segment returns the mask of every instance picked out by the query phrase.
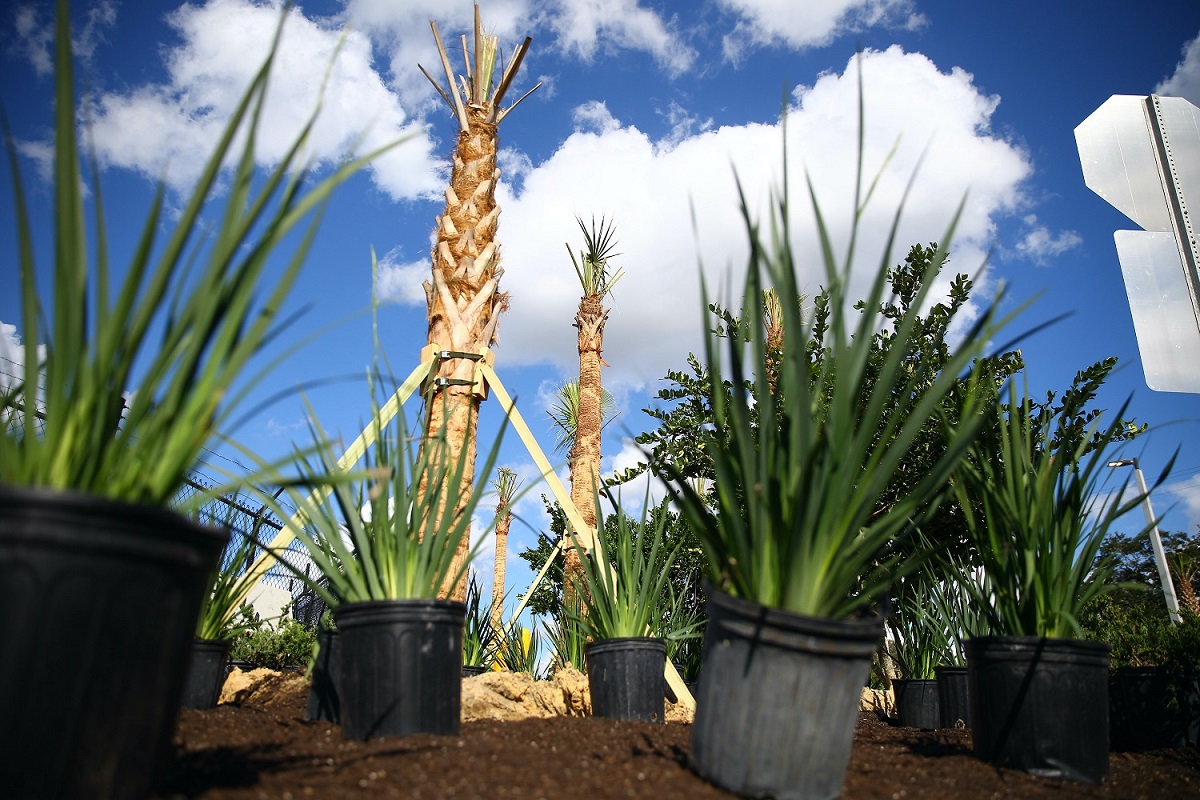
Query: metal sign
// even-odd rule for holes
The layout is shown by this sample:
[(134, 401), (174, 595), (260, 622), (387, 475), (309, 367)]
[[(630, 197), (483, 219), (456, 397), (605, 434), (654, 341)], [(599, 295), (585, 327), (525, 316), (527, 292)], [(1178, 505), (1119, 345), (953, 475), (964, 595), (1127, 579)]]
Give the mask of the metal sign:
[(1200, 393), (1200, 246), (1197, 221), (1189, 210), (1188, 197), (1200, 208), (1200, 110), (1184, 99), (1171, 97), (1114, 95), (1074, 130), (1086, 185), (1144, 229), (1140, 231), (1116, 231), (1114, 237), (1129, 300), (1148, 387), (1158, 391)]

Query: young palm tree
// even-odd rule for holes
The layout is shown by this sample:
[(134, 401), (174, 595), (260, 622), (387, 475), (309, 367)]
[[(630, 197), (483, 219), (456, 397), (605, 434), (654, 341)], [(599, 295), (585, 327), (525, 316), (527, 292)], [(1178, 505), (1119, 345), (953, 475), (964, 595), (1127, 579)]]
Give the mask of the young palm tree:
[[(444, 456), (455, 465), (464, 456), (466, 477), (456, 507), (442, 511), (459, 514), (473, 487), (475, 439), (480, 394), (475, 388), (475, 361), (496, 341), (498, 317), (507, 306), (507, 295), (499, 291), (501, 270), (496, 232), (500, 210), (495, 201), (495, 188), (500, 175), (496, 162), (499, 122), (538, 85), (504, 110), (500, 105), (518, 70), (532, 39), (526, 38), (496, 80), (500, 60), (498, 37), (483, 34), (478, 5), (474, 6), (474, 50), (468, 50), (466, 36), (462, 37), (466, 73), (456, 79), (435, 22), (430, 22), (449, 89), (443, 88), (423, 67), (419, 67), (454, 112), (458, 128), (444, 213), (437, 218), (431, 279), (423, 284), (427, 298), (428, 342), (435, 353), (441, 353), (426, 396), (426, 436), (444, 430), (449, 443)], [(465, 598), (465, 583), (445, 587), (443, 594), (460, 601)], [(466, 558), (470, 537), (464, 537), (458, 556), (461, 563)]]
[(493, 629), (499, 630), (502, 624), (502, 606), (505, 593), (507, 541), (511, 520), (510, 504), (519, 485), (516, 473), (510, 469), (501, 466), (492, 482), (498, 498), (496, 509), (497, 522), (495, 530), (495, 563), (490, 617)]
[[(590, 228), (577, 218), (586, 246), (578, 256), (566, 245), (583, 291), (575, 321), (580, 368), (575, 419), (575, 438), (570, 453), (571, 498), (587, 525), (594, 529), (596, 525), (595, 499), (600, 480), (601, 431), (604, 426), (601, 368), (605, 363), (602, 357), (603, 333), (608, 314), (602, 303), (623, 275), (623, 269), (611, 269), (609, 261), (616, 256), (613, 224), (602, 217), (598, 224), (593, 217)], [(577, 547), (567, 547), (564, 554), (564, 607), (575, 608), (573, 588), (582, 583), (583, 570)]]
[[(553, 406), (547, 412), (551, 419), (552, 427), (556, 437), (554, 447), (555, 452), (569, 451), (573, 447), (577, 437), (577, 426), (580, 394), (578, 381), (562, 384), (557, 393), (557, 398)], [(616, 400), (608, 390), (601, 388), (601, 428), (606, 427), (616, 415)]]

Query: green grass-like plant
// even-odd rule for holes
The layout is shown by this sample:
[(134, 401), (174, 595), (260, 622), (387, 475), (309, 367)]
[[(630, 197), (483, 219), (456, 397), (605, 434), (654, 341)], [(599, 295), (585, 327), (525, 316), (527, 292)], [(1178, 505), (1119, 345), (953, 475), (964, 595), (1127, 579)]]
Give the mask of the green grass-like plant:
[(540, 664), (543, 637), (536, 623), (525, 629), (514, 618), (509, 625), (501, 629), (496, 656), (496, 661), (504, 670), (516, 673), (525, 673), (537, 679), (542, 678), (542, 668)]
[[(1115, 520), (1144, 502), (1141, 494), (1127, 498), (1124, 483), (1114, 495), (1106, 497), (1099, 491), (1113, 454), (1109, 445), (1121, 438), (1126, 403), (1106, 427), (1097, 416), (1081, 434), (1062, 428), (1073, 420), (1067, 410), (1058, 414), (1032, 403), (1026, 385), (1019, 390), (1014, 382), (1007, 387), (1007, 399), (993, 407), (994, 423), (978, 441), (953, 483), (985, 575), (976, 600), (987, 611), (992, 634), (1064, 638), (1081, 636), (1082, 612), (1094, 599), (1117, 588), (1106, 580), (1113, 565), (1098, 557), (1102, 542)], [(1159, 481), (1170, 471), (1172, 458)]]
[[(782, 297), (801, 297), (796, 264), (811, 257), (796, 252), (791, 241), (787, 182), (772, 202), (767, 233), (752, 217), (744, 194), (740, 200), (750, 248), (741, 309), (745, 337), (708, 335), (706, 350), (715, 431), (705, 439), (715, 472), (711, 502), (666, 463), (668, 487), (705, 550), (710, 577), (718, 589), (751, 601), (805, 615), (845, 619), (882, 599), (897, 573), (919, 567), (920, 557), (887, 556), (889, 544), (908, 537), (948, 493), (948, 479), (983, 422), (978, 410), (986, 394), (970, 380), (959, 407), (961, 423), (947, 431), (945, 447), (910, 493), (890, 503), (881, 502), (889, 485), (902, 469), (923, 426), (941, 416), (944, 405), (1000, 326), (992, 306), (984, 310), (940, 369), (907, 356), (920, 333), (918, 322), (948, 251), (938, 248), (907, 311), (888, 320), (879, 310), (887, 298), (887, 276), (901, 211), (897, 212), (857, 322), (853, 323), (847, 290), (861, 216), (872, 191), (863, 192), (860, 177), (844, 264), (837, 260), (820, 205), (809, 182), (826, 283), (828, 322), (818, 332), (796, 302), (779, 303), (782, 348), (770, 350), (760, 302), (768, 285)], [(871, 363), (872, 338), (882, 328), (894, 339), (877, 363)], [(725, 384), (750, 387), (747, 393), (727, 396)], [(702, 314), (707, 314), (709, 295), (705, 285)], [(942, 242), (952, 241), (953, 223)], [(863, 158), (860, 131), (859, 176)], [(769, 362), (774, 380), (765, 379)]]
[(465, 603), (466, 607), (463, 641), (463, 666), (489, 668), (494, 658), (498, 639), (498, 631), (493, 627), (490, 606), (482, 603), (482, 589), (477, 577), (472, 573), (468, 579)]
[[(665, 516), (661, 515), (655, 520), (648, 519), (645, 509), (650, 505), (647, 493), (640, 523), (633, 524), (617, 500), (612, 501), (613, 514), (617, 520), (615, 544), (608, 552), (587, 554), (580, 549), (583, 585), (577, 589), (577, 596), (583, 599), (586, 613), (578, 617), (588, 635), (594, 639), (606, 639), (647, 636), (651, 631), (651, 623), (656, 620), (658, 603), (670, 576), (670, 568), (678, 552), (678, 546), (669, 550), (664, 547)], [(639, 545), (638, 537), (652, 536), (649, 552)], [(605, 525), (597, 498), (597, 528), (603, 529)]]
[[(303, 155), (317, 114), (316, 110), (274, 169), (258, 177), (254, 157), (270, 72), (279, 44), (285, 9), (269, 55), (240, 100), (174, 222), (169, 220), (165, 186), (159, 185), (126, 270), (121, 274), (110, 265), (103, 196), (94, 156), (89, 185), (94, 205), (94, 231), (89, 242), (76, 126), (77, 118), (67, 1), (57, 5), (53, 205), (54, 268), (47, 276), (35, 264), (30, 218), (15, 144), (5, 125), (8, 160), (12, 171), (22, 305), (20, 331), (27, 351), (24, 380), (0, 394), (0, 483), (78, 491), (133, 503), (164, 505), (176, 494), (204, 446), (231, 421), (231, 415), (266, 371), (237, 384), (256, 355), (281, 332), (281, 315), (333, 191), (381, 152), (347, 162), (311, 187)], [(276, 252), (290, 236), (297, 243), (281, 270), (268, 272)], [(209, 232), (207, 212), (222, 187), (227, 194), (219, 219)], [(37, 364), (38, 344), (46, 346), (45, 361)], [(53, 287), (49, 298), (43, 297), (39, 285)]]
[(587, 670), (586, 655), (587, 633), (584, 625), (576, 615), (560, 614), (555, 620), (554, 625), (548, 630), (553, 653), (552, 671), (569, 665), (579, 672), (586, 674)]
[(256, 618), (252, 608), (244, 599), (258, 579), (249, 568), (259, 547), (255, 537), (233, 532), (233, 536), (239, 537), (227, 565), (216, 570), (210, 578), (210, 588), (204, 599), (195, 634), (196, 638), (211, 640), (228, 639), (245, 631), (257, 629), (262, 623)]
[[(442, 587), (462, 579), (479, 547), (471, 548), (465, 561), (456, 569), (453, 562), (459, 544), (468, 533), (472, 516), (487, 488), (486, 481), (477, 481), (459, 513), (440, 513), (441, 509), (453, 508), (467, 477), (467, 448), (463, 448), (458, 458), (449, 459), (444, 429), (423, 440), (412, 438), (402, 408), (387, 429), (380, 420), (380, 407), (372, 391), (374, 443), (367, 449), (361, 469), (341, 467), (317, 420), (311, 421), (316, 452), (296, 450), (295, 463), (301, 476), (287, 490), (300, 515), (300, 525), (292, 524), (295, 535), (307, 549), (317, 569), (328, 581), (328, 585), (306, 581), (332, 608), (347, 603), (384, 600), (437, 598)], [(507, 423), (507, 418), (487, 455), (482, 473), (487, 476), (493, 470)], [(262, 497), (282, 519), (289, 516), (271, 496)], [(302, 487), (315, 490), (310, 496)]]

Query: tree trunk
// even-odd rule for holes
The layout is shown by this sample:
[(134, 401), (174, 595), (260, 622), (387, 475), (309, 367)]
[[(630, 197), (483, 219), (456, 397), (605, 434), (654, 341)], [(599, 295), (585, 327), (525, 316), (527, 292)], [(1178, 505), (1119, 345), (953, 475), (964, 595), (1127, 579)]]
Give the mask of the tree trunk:
[[(571, 498), (585, 523), (595, 531), (597, 525), (596, 500), (600, 478), (602, 411), (602, 380), (601, 376), (603, 332), (607, 316), (600, 295), (587, 295), (581, 299), (575, 323), (578, 330), (579, 376), (579, 397), (576, 426), (576, 439), (570, 455)], [(575, 547), (567, 547), (564, 556), (564, 607), (573, 609), (577, 600), (573, 591), (577, 581), (582, 581), (583, 571), (579, 555)]]
[(495, 555), (491, 610), (491, 623), (494, 630), (499, 630), (502, 625), (502, 609), (505, 590), (505, 583), (507, 540), (512, 517), (507, 507), (507, 501), (502, 499), (498, 508), (498, 520), (495, 532)]
[[(495, 238), (499, 209), (495, 202), (497, 131), (495, 123), (487, 122), (484, 111), (473, 107), (468, 110), (469, 130), (460, 132), (454, 153), (450, 187), (447, 191), (445, 211), (437, 220), (437, 240), (432, 252), (432, 279), (425, 283), (429, 329), (428, 342), (438, 352), (480, 354), (493, 343), (499, 314), (507, 307), (507, 296), (497, 291), (501, 271)], [(444, 431), (447, 443), (444, 456), (452, 469), (462, 463), (464, 478), (452, 509), (447, 498), (441, 513), (460, 514), (473, 490), (478, 414), (481, 397), (474, 387), (476, 361), (453, 355), (439, 360), (431, 376), (434, 388), (428, 397), (426, 436), (433, 437)], [(465, 600), (465, 578), (443, 587), (441, 595), (459, 601)], [(469, 532), (459, 544), (453, 571), (460, 570), (470, 549)]]

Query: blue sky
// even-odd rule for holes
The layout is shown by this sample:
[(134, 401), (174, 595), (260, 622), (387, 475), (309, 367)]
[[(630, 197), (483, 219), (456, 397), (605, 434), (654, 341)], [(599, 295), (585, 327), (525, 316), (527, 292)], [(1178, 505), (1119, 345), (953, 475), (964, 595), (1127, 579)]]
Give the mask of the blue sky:
[[(607, 470), (638, 459), (628, 439), (650, 421), (642, 413), (664, 374), (700, 348), (699, 257), (708, 280), (723, 283), (743, 262), (746, 243), (735, 203), (734, 172), (758, 207), (781, 176), (780, 109), (788, 102), (787, 136), (793, 186), (809, 174), (836, 234), (849, 218), (856, 130), (856, 49), (862, 48), (867, 172), (875, 172), (897, 145), (864, 221), (858, 280), (869, 278), (904, 186), (923, 157), (900, 227), (898, 261), (911, 243), (941, 241), (956, 206), (967, 200), (952, 248), (954, 269), (978, 274), (979, 302), (1004, 281), (1012, 304), (1035, 298), (1022, 320), (1030, 325), (1067, 312), (1069, 318), (1022, 342), (1034, 391), (1063, 390), (1077, 370), (1111, 354), (1122, 362), (1099, 404), (1112, 409), (1131, 396), (1131, 413), (1152, 428), (1129, 449), (1152, 479), (1178, 447), (1176, 472), (1152, 497), (1166, 529), (1194, 532), (1200, 517), (1200, 398), (1146, 388), (1112, 233), (1137, 227), (1084, 186), (1073, 130), (1112, 94), (1168, 93), (1200, 105), (1200, 5), (1189, 0), (1075, 4), (1017, 1), (1000, 4), (909, 0), (689, 0), (502, 0), (481, 5), (485, 27), (499, 35), (506, 55), (528, 34), (534, 41), (509, 100), (542, 83), (501, 125), (500, 242), (511, 307), (501, 323), (496, 368), (548, 452), (553, 442), (545, 411), (556, 387), (577, 369), (572, 322), (580, 290), (564, 246), (582, 247), (574, 217), (606, 216), (615, 222), (625, 277), (617, 286), (606, 331), (606, 382), (623, 411), (603, 444)], [(281, 392), (304, 385), (324, 427), (353, 438), (369, 411), (361, 378), (370, 362), (370, 249), (383, 263), (380, 332), (395, 373), (407, 375), (426, 339), (422, 282), (455, 127), (450, 113), (415, 65), (440, 73), (428, 22), (433, 18), (451, 47), (469, 27), (470, 2), (351, 0), (300, 3), (289, 18), (258, 157), (269, 165), (313, 107), (336, 41), (348, 27), (312, 146), (312, 158), (330, 165), (358, 144), (410, 138), (337, 195), (296, 292), (294, 307), (307, 309), (293, 338), (316, 337), (272, 374), (268, 389)], [(76, 1), (72, 7), (82, 87), (88, 92), (116, 263), (127, 252), (160, 175), (174, 191), (187, 186), (229, 107), (259, 64), (278, 15), (277, 4), (222, 0), (191, 4)], [(51, 2), (6, 3), (0, 19), (2, 102), (22, 154), (35, 217), (47, 218)], [(306, 436), (304, 405), (295, 396), (273, 403), (236, 432), (241, 443), (270, 458)], [(19, 320), (11, 193), (0, 198), (0, 357), (20, 362), (24, 351), (11, 326)], [(538, 487), (520, 504), (510, 553), (531, 544), (543, 519)], [(810, 211), (798, 202), (793, 236), (813, 257), (800, 282), (815, 289), (819, 278)], [(501, 460), (529, 478), (537, 472), (512, 435)], [(531, 576), (511, 553), (509, 590), (522, 591)], [(39, 231), (38, 255), (45, 266), (52, 255), (47, 232)], [(499, 406), (489, 403), (485, 431), (494, 429)], [(480, 572), (490, 581), (491, 551), (485, 550)]]

